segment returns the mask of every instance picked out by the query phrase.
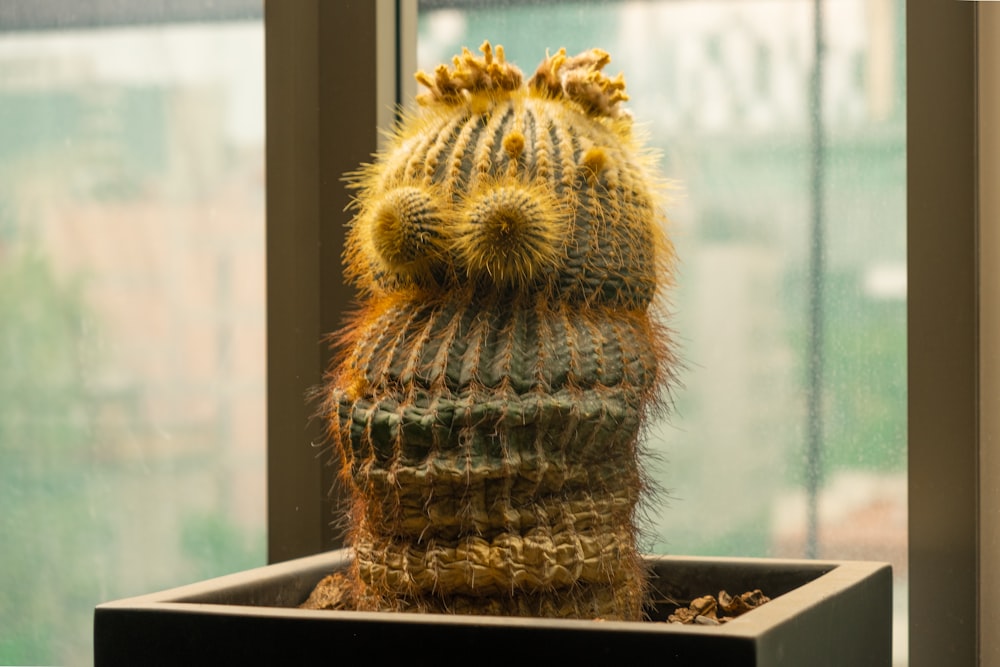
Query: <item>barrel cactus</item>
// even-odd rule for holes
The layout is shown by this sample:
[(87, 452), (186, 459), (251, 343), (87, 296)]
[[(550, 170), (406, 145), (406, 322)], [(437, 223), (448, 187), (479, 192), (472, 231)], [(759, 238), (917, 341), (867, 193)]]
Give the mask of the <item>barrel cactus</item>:
[(622, 78), (603, 74), (609, 55), (597, 49), (569, 58), (563, 50), (546, 57), (528, 83), (499, 47), (483, 44), (480, 57), (465, 50), (452, 63), (416, 76), (425, 87), (417, 111), (402, 121), (375, 160), (348, 177), (357, 197), (345, 251), (346, 272), (362, 295), (363, 305), (337, 337), (340, 353), (329, 371), (322, 404), (349, 496), (348, 536), (355, 554), (353, 569), (332, 585), (340, 601), (313, 606), (576, 618), (639, 619), (644, 605), (646, 575), (637, 547), (637, 509), (649, 487), (641, 463), (641, 427), (673, 378), (674, 359), (667, 335), (652, 313), (670, 279), (673, 253), (662, 227), (659, 187), (649, 156), (634, 139)]

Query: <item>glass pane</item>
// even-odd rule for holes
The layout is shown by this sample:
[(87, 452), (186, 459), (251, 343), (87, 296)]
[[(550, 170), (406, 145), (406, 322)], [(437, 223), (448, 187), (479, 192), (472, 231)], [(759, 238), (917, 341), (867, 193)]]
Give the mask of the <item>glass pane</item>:
[[(570, 55), (597, 46), (611, 53), (610, 73), (624, 72), (633, 113), (661, 154), (660, 169), (674, 184), (668, 212), (680, 263), (669, 326), (677, 333), (686, 367), (669, 417), (651, 426), (650, 444), (658, 455), (652, 473), (666, 492), (652, 505), (647, 547), (656, 553), (891, 560), (897, 576), (897, 660), (906, 662), (906, 361), (904, 3), (900, 0), (841, 0), (821, 3), (821, 114), (813, 113), (810, 99), (815, 60), (815, 2), (804, 0), (496, 3), (425, 0), (420, 5), (418, 65), (427, 72), (466, 46), (473, 50), (485, 40), (504, 45), (507, 57), (530, 75), (548, 50), (566, 47)], [(809, 526), (811, 505), (818, 521)]]
[(255, 20), (0, 34), (0, 497), (3, 564), (0, 568), (0, 664), (89, 664), (94, 605), (265, 563), (263, 31), (258, 12)]

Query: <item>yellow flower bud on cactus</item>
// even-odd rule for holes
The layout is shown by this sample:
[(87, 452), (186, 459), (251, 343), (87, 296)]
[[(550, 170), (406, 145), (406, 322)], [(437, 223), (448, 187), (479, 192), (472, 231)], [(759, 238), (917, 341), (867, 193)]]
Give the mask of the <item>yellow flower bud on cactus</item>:
[(611, 79), (601, 71), (611, 58), (599, 49), (569, 58), (563, 50), (545, 59), (526, 85), (521, 72), (486, 42), (479, 58), (466, 50), (448, 65), (416, 77), (429, 90), (419, 98), (420, 110), (403, 121), (376, 160), (351, 176), (357, 202), (344, 257), (349, 277), (360, 287), (366, 304), (340, 335), (341, 353), (329, 374), (324, 407), (351, 500), (349, 536), (356, 556), (353, 572), (339, 584), (356, 608), (591, 618), (639, 619), (644, 605), (645, 572), (637, 550), (636, 507), (647, 487), (641, 463), (641, 425), (673, 376), (674, 361), (665, 333), (650, 313), (656, 296), (669, 281), (673, 257), (666, 237), (650, 160), (634, 140), (621, 76)]

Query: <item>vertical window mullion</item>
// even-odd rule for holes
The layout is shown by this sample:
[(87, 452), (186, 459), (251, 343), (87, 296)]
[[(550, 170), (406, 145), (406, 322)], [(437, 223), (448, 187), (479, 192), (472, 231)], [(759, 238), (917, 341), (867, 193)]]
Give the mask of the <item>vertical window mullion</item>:
[(343, 280), (341, 260), (348, 196), (341, 175), (369, 159), (377, 146), (377, 127), (390, 117), (396, 101), (399, 38), (396, 0), (355, 3), (292, 0), (265, 4), (267, 116), (268, 498), (268, 561), (276, 562), (333, 548), (341, 543), (334, 510), (339, 504), (333, 489), (338, 472), (325, 445), (323, 420), (316, 417), (317, 402), (311, 398), (320, 385), (331, 354), (323, 338), (337, 327), (354, 296)]
[[(908, 332), (909, 474), (910, 662), (914, 666), (977, 664), (977, 496), (979, 476), (977, 394), (976, 178), (975, 87), (975, 3), (908, 2), (907, 7)], [(939, 47), (929, 51), (925, 46), (932, 42)]]

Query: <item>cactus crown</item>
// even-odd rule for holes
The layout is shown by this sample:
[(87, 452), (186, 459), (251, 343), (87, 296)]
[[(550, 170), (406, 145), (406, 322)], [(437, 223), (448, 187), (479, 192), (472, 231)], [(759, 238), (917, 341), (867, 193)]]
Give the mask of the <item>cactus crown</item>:
[(421, 289), (459, 288), (548, 293), (557, 298), (630, 307), (646, 307), (664, 280), (672, 254), (661, 232), (660, 208), (649, 156), (638, 149), (632, 137), (632, 122), (621, 103), (628, 99), (622, 74), (610, 79), (603, 71), (611, 57), (599, 48), (569, 58), (564, 49), (546, 57), (526, 85), (518, 68), (507, 61), (502, 47), (485, 42), (478, 57), (465, 48), (449, 65), (440, 65), (433, 73), (419, 72), (415, 78), (429, 90), (418, 97), (420, 108), (397, 127), (386, 149), (348, 178), (358, 192), (346, 252), (347, 273), (364, 291), (376, 293), (406, 287)]
[[(623, 75), (610, 78), (601, 70), (610, 62), (610, 54), (597, 48), (569, 58), (564, 47), (553, 56), (547, 54), (528, 83), (528, 89), (552, 98), (561, 98), (576, 103), (588, 116), (617, 118), (624, 114), (618, 103), (628, 100)], [(417, 97), (418, 103), (425, 105), (441, 104), (454, 105), (470, 102), (478, 94), (501, 95), (515, 91), (521, 87), (523, 76), (519, 69), (506, 61), (503, 47), (498, 45), (495, 51), (487, 40), (479, 47), (484, 57), (478, 58), (465, 47), (462, 53), (453, 58), (453, 69), (444, 64), (436, 68), (433, 77), (422, 71), (415, 74), (417, 81), (428, 88), (429, 92)]]

